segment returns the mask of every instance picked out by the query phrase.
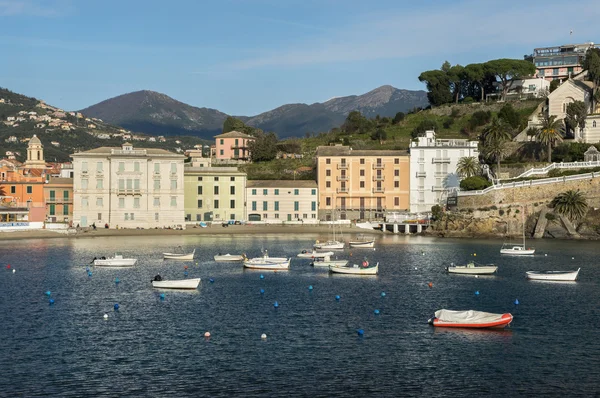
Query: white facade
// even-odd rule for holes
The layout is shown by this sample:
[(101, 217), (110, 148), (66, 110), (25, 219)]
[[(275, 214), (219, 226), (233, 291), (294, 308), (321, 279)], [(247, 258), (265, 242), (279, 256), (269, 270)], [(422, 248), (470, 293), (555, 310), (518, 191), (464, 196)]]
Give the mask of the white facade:
[(318, 199), (317, 182), (310, 180), (249, 180), (247, 184), (246, 193), (248, 221), (262, 221), (268, 223), (300, 222), (309, 223), (318, 223)]
[(161, 149), (134, 148), (131, 144), (125, 143), (120, 147), (102, 147), (87, 151), (73, 154), (74, 190), (73, 223), (82, 227), (91, 226), (94, 222), (98, 228), (108, 224), (111, 228), (151, 228), (184, 225), (184, 186), (183, 179), (184, 157)]
[(600, 114), (596, 114), (592, 115), (588, 115), (586, 119), (586, 123), (585, 128), (581, 132), (581, 142), (594, 144), (600, 142)]
[(465, 139), (436, 139), (434, 131), (428, 130), (423, 137), (418, 137), (416, 141), (411, 142), (410, 153), (410, 209), (412, 213), (429, 212), (432, 206), (439, 204), (444, 205), (443, 201), (447, 196), (448, 190), (459, 186), (460, 179), (456, 172), (458, 160), (463, 157), (473, 157), (478, 159), (479, 154), (477, 141), (469, 141)]

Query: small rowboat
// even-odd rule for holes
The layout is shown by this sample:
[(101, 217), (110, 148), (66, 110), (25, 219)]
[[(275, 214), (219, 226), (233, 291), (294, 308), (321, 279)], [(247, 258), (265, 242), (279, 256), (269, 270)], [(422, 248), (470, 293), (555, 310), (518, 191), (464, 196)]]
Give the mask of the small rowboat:
[[(333, 273), (347, 274), (362, 275), (378, 275), (378, 267), (379, 263), (378, 262), (374, 265), (369, 265), (368, 262), (363, 262), (363, 266), (356, 264), (341, 266), (337, 266), (331, 265), (328, 270)], [(364, 264), (368, 264), (365, 266)]]
[(265, 254), (261, 257), (251, 258), (253, 259), (244, 258), (244, 267), (252, 269), (273, 270), (285, 270), (289, 269), (291, 258), (279, 257), (269, 257), (265, 250)]
[(471, 260), (467, 265), (461, 266), (456, 266), (452, 265), (446, 268), (449, 273), (462, 274), (481, 275), (492, 274), (497, 271), (498, 267), (492, 264), (485, 265), (477, 264)]
[(195, 248), (192, 253), (163, 253), (163, 258), (165, 259), (180, 260), (193, 260), (195, 252)]
[(214, 256), (214, 260), (218, 262), (238, 262), (243, 260), (245, 256), (241, 255), (232, 255), (228, 253), (226, 254), (219, 254)]
[(93, 260), (93, 264), (96, 266), (119, 267), (126, 267), (135, 265), (138, 259), (132, 258), (125, 258), (120, 254), (115, 254), (114, 257), (95, 259)]
[(163, 280), (158, 274), (152, 281), (153, 288), (174, 289), (197, 289), (198, 286), (202, 278), (198, 278), (175, 280)]
[(311, 263), (312, 266), (317, 267), (344, 266), (348, 265), (348, 260), (337, 260), (339, 259), (332, 260), (330, 256), (326, 256), (322, 258), (315, 258)]
[(373, 248), (375, 240), (373, 239), (368, 239), (365, 237), (361, 235), (354, 241), (349, 241), (349, 247), (354, 248)]
[(296, 256), (302, 258), (323, 258), (325, 257), (334, 255), (335, 254), (331, 251), (325, 252), (319, 252), (313, 249), (312, 251), (304, 250)]
[(575, 271), (527, 271), (526, 274), (528, 279), (535, 280), (564, 281), (576, 281), (580, 268)]
[(507, 326), (512, 322), (513, 318), (512, 314), (508, 313), (500, 314), (491, 313), (472, 310), (462, 311), (456, 311), (443, 309), (435, 312), (435, 316), (427, 321), (431, 326), (442, 327), (465, 328), (503, 328)]

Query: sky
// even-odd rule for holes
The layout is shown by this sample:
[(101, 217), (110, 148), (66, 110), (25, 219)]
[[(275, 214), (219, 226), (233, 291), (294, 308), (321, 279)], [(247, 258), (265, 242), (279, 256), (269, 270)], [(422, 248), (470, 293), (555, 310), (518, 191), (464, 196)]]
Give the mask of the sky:
[(463, 65), (501, 58), (521, 58), (537, 47), (600, 41), (600, 1), (580, 0), (576, 6), (557, 0), (469, 0), (463, 1), (343, 0), (0, 0), (0, 87), (38, 98), (67, 110), (78, 110), (115, 96), (143, 89), (157, 91), (194, 106), (214, 108), (231, 115), (253, 116), (287, 103), (320, 103), (334, 97), (362, 94), (385, 84), (404, 89), (425, 90), (417, 78), (422, 71), (439, 68), (444, 61)]

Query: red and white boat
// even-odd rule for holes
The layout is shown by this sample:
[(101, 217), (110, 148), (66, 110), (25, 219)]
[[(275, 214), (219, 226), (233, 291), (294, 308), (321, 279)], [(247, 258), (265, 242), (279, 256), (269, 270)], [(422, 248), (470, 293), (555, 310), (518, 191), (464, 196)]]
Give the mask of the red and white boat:
[(435, 316), (427, 321), (430, 325), (438, 327), (469, 328), (503, 328), (507, 326), (512, 322), (513, 318), (512, 314), (508, 313), (500, 314), (491, 313), (472, 310), (460, 311), (442, 309), (435, 312)]

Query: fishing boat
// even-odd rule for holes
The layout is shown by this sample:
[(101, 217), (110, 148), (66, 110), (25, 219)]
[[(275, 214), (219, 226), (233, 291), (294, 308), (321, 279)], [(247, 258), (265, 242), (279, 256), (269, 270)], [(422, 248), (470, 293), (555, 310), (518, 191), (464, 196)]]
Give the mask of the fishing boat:
[[(345, 246), (345, 242), (343, 241), (341, 227), (335, 221), (335, 212), (331, 226), (332, 231), (331, 238), (325, 242), (320, 242), (318, 239), (313, 246), (314, 249), (319, 250), (343, 250)], [(338, 234), (336, 230), (338, 228), (340, 228), (339, 237), (337, 236)]]
[(163, 253), (163, 259), (182, 260), (193, 260), (195, 252), (195, 248), (192, 253)]
[(331, 256), (327, 256), (323, 257), (316, 257), (311, 263), (312, 266), (317, 267), (344, 266), (348, 265), (348, 260), (340, 259), (331, 259)]
[(126, 267), (135, 265), (138, 259), (132, 258), (124, 258), (123, 255), (117, 253), (112, 257), (108, 257), (94, 258), (93, 263), (96, 266), (120, 267)]
[(176, 280), (163, 280), (160, 275), (156, 275), (152, 281), (151, 281), (154, 288), (173, 289), (197, 289), (198, 286), (202, 278), (196, 278)]
[(512, 314), (508, 313), (500, 314), (491, 313), (472, 310), (460, 311), (442, 309), (437, 311), (436, 310), (434, 317), (428, 320), (428, 323), (433, 326), (440, 327), (467, 328), (503, 328), (507, 326), (512, 322), (513, 318)]
[(312, 251), (304, 250), (296, 256), (302, 258), (322, 258), (326, 257), (331, 256), (334, 254), (332, 251), (324, 252), (320, 252), (313, 249)]
[(252, 269), (275, 270), (285, 270), (289, 269), (291, 258), (279, 257), (270, 257), (265, 249), (263, 256), (250, 259), (244, 256), (244, 260), (243, 261), (244, 267)]
[(365, 260), (361, 265), (355, 264), (341, 266), (337, 266), (333, 265), (329, 267), (329, 271), (333, 273), (347, 274), (360, 275), (374, 275), (378, 274), (378, 262), (374, 265), (369, 264), (369, 262)]
[(523, 241), (522, 244), (506, 243), (501, 247), (500, 252), (501, 254), (522, 255), (532, 255), (535, 253), (535, 249), (530, 247), (531, 248), (526, 248), (525, 228), (524, 207), (521, 212), (522, 216), (522, 237)]
[(214, 260), (218, 262), (236, 262), (243, 261), (244, 257), (244, 255), (243, 254), (239, 255), (234, 255), (227, 253), (228, 254), (223, 254), (219, 253), (219, 254), (214, 256)]
[(457, 266), (452, 263), (451, 266), (447, 267), (446, 269), (448, 273), (462, 274), (481, 275), (492, 274), (497, 271), (498, 267), (492, 264), (484, 265), (473, 262), (475, 261), (471, 261), (465, 265), (461, 265)]
[(349, 247), (354, 248), (373, 248), (375, 240), (373, 239), (369, 239), (361, 235), (357, 237), (357, 240), (351, 241), (349, 241)]
[(528, 279), (535, 280), (561, 281), (576, 281), (580, 268), (575, 271), (527, 271), (526, 274)]

